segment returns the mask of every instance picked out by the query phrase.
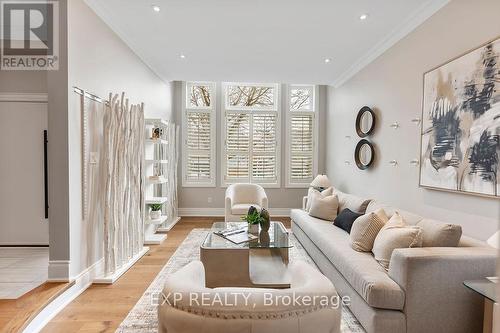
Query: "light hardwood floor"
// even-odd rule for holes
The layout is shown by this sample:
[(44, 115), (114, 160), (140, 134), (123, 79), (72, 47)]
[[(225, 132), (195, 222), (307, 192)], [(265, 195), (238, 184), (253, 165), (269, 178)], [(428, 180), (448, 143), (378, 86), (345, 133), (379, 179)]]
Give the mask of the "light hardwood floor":
[(45, 283), (19, 298), (14, 300), (0, 300), (0, 332), (11, 333), (21, 332), (27, 323), (57, 296), (73, 284), (68, 283)]
[[(99, 332), (105, 333), (114, 332), (159, 272), (192, 229), (197, 228), (209, 228), (214, 222), (223, 220), (223, 218), (207, 217), (191, 217), (182, 219), (168, 234), (168, 238), (162, 245), (150, 246), (150, 251), (113, 285), (93, 285), (72, 302), (47, 325), (42, 332), (48, 333)], [(272, 218), (283, 222), (288, 229), (290, 226), (290, 218)]]

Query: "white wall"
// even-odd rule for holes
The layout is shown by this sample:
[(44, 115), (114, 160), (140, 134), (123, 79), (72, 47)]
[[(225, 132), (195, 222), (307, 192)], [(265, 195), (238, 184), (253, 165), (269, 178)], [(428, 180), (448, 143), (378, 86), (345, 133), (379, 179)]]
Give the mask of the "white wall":
[[(182, 142), (179, 160), (179, 170), (178, 168), (179, 182), (178, 194), (179, 200), (179, 208), (181, 208), (181, 213), (187, 209), (208, 208), (224, 208), (225, 203), (224, 200), (226, 187), (221, 187), (221, 166), (220, 162), (222, 158), (221, 127), (221, 115), (218, 111), (216, 123), (217, 128), (216, 139), (216, 187), (205, 188), (187, 187), (182, 187)], [(307, 188), (285, 188), (286, 162), (284, 145), (287, 141), (285, 128), (286, 124), (286, 118), (283, 114), (281, 118), (282, 122), (281, 127), (281, 143), (283, 147), (281, 151), (281, 188), (266, 188), (270, 208), (301, 208), (303, 196), (307, 194)], [(325, 146), (324, 142), (325, 134), (324, 122), (326, 111), (326, 86), (320, 86), (319, 107), (319, 148), (318, 173), (324, 172), (324, 166)], [(182, 82), (176, 80), (174, 97), (175, 121), (181, 126), (182, 114)], [(210, 204), (208, 201), (209, 197), (213, 200)], [(221, 100), (219, 95), (217, 101)]]
[(47, 73), (44, 71), (0, 71), (0, 92), (27, 93), (47, 93)]
[[(77, 96), (73, 91), (74, 86), (106, 99), (110, 92), (117, 93), (125, 92), (131, 103), (145, 102), (146, 117), (155, 117), (170, 118), (172, 107), (172, 86), (158, 78), (98, 16), (81, 0), (67, 1), (67, 19), (67, 36), (62, 36), (67, 42), (67, 75), (63, 64), (60, 73), (49, 74), (49, 99), (57, 97), (58, 89), (63, 96), (53, 103), (54, 108), (62, 112), (61, 117), (67, 117), (67, 130), (66, 135), (67, 149), (62, 147), (61, 156), (66, 162), (59, 165), (68, 190), (67, 214), (66, 225), (61, 226), (64, 231), (68, 225), (70, 231), (54, 232), (50, 240), (61, 244), (57, 251), (51, 251), (51, 260), (70, 260), (68, 276), (73, 278), (101, 257), (102, 253), (89, 256), (95, 249), (87, 248), (87, 228), (86, 221), (82, 221), (81, 178), (81, 124), (80, 109)], [(63, 204), (58, 210), (63, 214), (66, 208)], [(49, 266), (49, 276), (56, 277), (56, 270), (51, 274)], [(60, 132), (64, 134), (64, 126), (59, 124)], [(62, 214), (59, 219), (59, 223), (64, 224)], [(58, 77), (50, 81), (50, 75)], [(64, 172), (68, 172), (68, 178), (64, 177)], [(64, 247), (64, 240), (67, 236), (67, 243)], [(61, 185), (62, 192), (67, 190)]]
[[(410, 166), (409, 161), (419, 158), (420, 144), (419, 128), (410, 119), (421, 117), (422, 108), (423, 73), (500, 35), (500, 21), (498, 17), (500, 2), (496, 0), (454, 0), (427, 21), (347, 82), (337, 89), (329, 88), (326, 172), (335, 185), (348, 192), (372, 198), (433, 218), (462, 225), (464, 233), (485, 240), (497, 229), (500, 215), (500, 200), (430, 190), (419, 188), (419, 167)], [(353, 162), (354, 148), (358, 140), (354, 128), (357, 111), (364, 105), (373, 107), (377, 115), (378, 126), (371, 140), (376, 144), (377, 160), (373, 168), (367, 171), (359, 171)], [(390, 129), (389, 124), (398, 121), (402, 127), (397, 130)], [(387, 163), (394, 159), (401, 163), (395, 168)], [(344, 160), (351, 160), (351, 166), (345, 166)], [(352, 135), (352, 140), (345, 139), (345, 135)]]

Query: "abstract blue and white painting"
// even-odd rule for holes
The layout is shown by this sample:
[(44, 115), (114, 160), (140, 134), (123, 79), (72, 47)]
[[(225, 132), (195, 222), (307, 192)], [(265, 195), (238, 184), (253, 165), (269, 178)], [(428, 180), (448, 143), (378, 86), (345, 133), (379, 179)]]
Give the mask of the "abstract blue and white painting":
[(496, 197), (500, 197), (500, 38), (499, 38), (424, 74), (424, 89), (421, 146), (420, 185), (423, 187)]

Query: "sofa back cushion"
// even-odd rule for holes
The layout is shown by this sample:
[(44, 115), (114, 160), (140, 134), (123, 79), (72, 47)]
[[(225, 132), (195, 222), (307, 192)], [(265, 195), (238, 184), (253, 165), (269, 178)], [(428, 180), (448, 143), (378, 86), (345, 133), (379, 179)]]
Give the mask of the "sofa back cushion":
[(359, 197), (354, 195), (348, 194), (334, 188), (334, 192), (338, 197), (339, 202), (338, 213), (342, 212), (346, 208), (358, 213), (365, 214), (368, 206), (371, 200), (369, 199)]
[(452, 224), (444, 223), (437, 221), (429, 219), (424, 219), (416, 224), (421, 227), (423, 236), (423, 247), (457, 247), (459, 243), (462, 234), (462, 230), (461, 226)]
[(383, 208), (389, 219), (392, 217), (395, 212), (398, 212), (399, 214), (404, 220), (407, 224), (411, 225), (415, 225), (423, 219), (423, 217), (416, 214), (399, 209), (379, 202), (374, 200), (372, 200), (368, 205), (366, 212), (373, 212), (381, 208)]
[(395, 212), (392, 217), (379, 232), (374, 242), (373, 249), (372, 251), (377, 261), (388, 271), (392, 253), (395, 249), (404, 248), (421, 247), (422, 243), (422, 231), (420, 227), (416, 226), (411, 226), (407, 224), (398, 212)]
[(488, 247), (489, 245), (484, 241), (483, 241), (473, 238), (463, 235), (462, 235), (459, 242), (458, 247)]

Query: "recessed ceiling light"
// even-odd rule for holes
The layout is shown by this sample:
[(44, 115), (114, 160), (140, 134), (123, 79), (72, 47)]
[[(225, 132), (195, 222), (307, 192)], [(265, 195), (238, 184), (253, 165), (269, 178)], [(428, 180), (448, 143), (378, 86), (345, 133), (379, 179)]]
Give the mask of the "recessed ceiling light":
[(325, 57), (324, 62), (328, 64), (329, 62), (330, 64), (331, 60), (330, 58), (326, 58)]
[(186, 57), (184, 54), (180, 54), (180, 58), (183, 59), (187, 58)]
[(153, 11), (157, 12), (161, 12), (159, 11), (161, 10), (159, 6), (155, 5), (152, 6)]
[(368, 18), (368, 14), (363, 14), (358, 18), (361, 20), (366, 20)]

